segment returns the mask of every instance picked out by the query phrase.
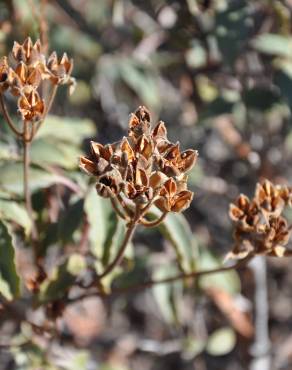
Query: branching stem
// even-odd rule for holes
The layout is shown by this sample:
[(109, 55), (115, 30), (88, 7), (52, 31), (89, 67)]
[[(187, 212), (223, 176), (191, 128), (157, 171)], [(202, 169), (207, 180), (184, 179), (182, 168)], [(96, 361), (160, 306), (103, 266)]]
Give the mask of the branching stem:
[(106, 267), (103, 273), (97, 276), (98, 280), (102, 279), (103, 278), (107, 275), (118, 265), (119, 265), (123, 257), (128, 244), (132, 238), (133, 235), (137, 224), (136, 221), (130, 223), (127, 229), (124, 239), (116, 256), (112, 262)]
[(144, 219), (141, 219), (140, 222), (144, 227), (149, 227), (149, 228), (158, 226), (165, 218), (167, 216), (167, 212), (164, 212), (160, 217), (153, 221), (149, 221)]
[(32, 227), (32, 242), (34, 250), (35, 257), (37, 260), (37, 249), (36, 245), (37, 237), (37, 229), (34, 221), (32, 205), (31, 200), (31, 195), (29, 185), (29, 179), (30, 157), (30, 141), (26, 138), (29, 133), (29, 123), (25, 121), (23, 123), (23, 132), (24, 130), (23, 139), (23, 179), (24, 195), (26, 208), (31, 221)]
[(253, 257), (253, 255), (249, 255), (243, 259), (238, 261), (232, 265), (228, 266), (222, 266), (214, 269), (210, 269), (195, 271), (188, 273), (182, 273), (169, 277), (155, 280), (153, 279), (143, 282), (136, 284), (134, 284), (124, 288), (117, 288), (112, 290), (110, 294), (105, 294), (99, 291), (91, 292), (86, 292), (78, 297), (73, 298), (68, 301), (68, 303), (73, 303), (85, 298), (93, 296), (109, 297), (110, 296), (123, 294), (137, 292), (145, 289), (150, 288), (156, 285), (170, 283), (181, 280), (200, 277), (204, 275), (227, 272), (241, 267), (246, 265)]
[(55, 98), (57, 91), (58, 86), (56, 85), (54, 85), (51, 92), (50, 96), (46, 105), (46, 107), (45, 111), (43, 115), (43, 117), (40, 121), (36, 123), (36, 127), (34, 131), (34, 136), (35, 136), (42, 125), (47, 115), (51, 108)]
[(113, 197), (115, 196), (111, 197), (110, 196), (111, 203), (115, 211), (118, 215), (118, 216), (124, 220), (128, 220), (128, 218), (120, 209), (117, 203), (115, 198)]

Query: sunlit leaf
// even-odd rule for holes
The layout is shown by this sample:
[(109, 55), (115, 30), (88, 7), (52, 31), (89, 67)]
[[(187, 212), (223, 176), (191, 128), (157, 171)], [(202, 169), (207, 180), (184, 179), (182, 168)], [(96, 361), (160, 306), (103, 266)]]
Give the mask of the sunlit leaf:
[(278, 34), (267, 33), (257, 36), (252, 42), (252, 46), (257, 50), (263, 53), (272, 55), (276, 55), (286, 57), (292, 57), (292, 37)]
[(58, 267), (55, 268), (50, 277), (42, 283), (39, 298), (40, 302), (45, 302), (60, 299), (64, 297), (69, 289), (75, 281), (77, 276), (85, 269), (86, 265), (85, 257), (77, 254), (72, 254), (68, 259), (68, 260)]
[(24, 228), (26, 234), (28, 235), (31, 228), (31, 221), (29, 216), (24, 206), (14, 201), (6, 199), (0, 199), (0, 218), (2, 218), (9, 221), (12, 221), (21, 226)]
[[(196, 262), (197, 248), (192, 237), (192, 233), (188, 224), (186, 220), (182, 214), (169, 213), (159, 228), (166, 239), (170, 241), (175, 250), (177, 256), (178, 264), (182, 271), (187, 272), (193, 271), (195, 267)], [(151, 212), (155, 212), (153, 209)]]
[(48, 136), (55, 139), (65, 141), (74, 144), (80, 144), (84, 138), (91, 137), (95, 135), (96, 131), (94, 124), (91, 120), (87, 119), (76, 118), (72, 118), (60, 117), (52, 115), (49, 115), (37, 135), (37, 138), (43, 138)]
[(220, 329), (219, 329), (214, 332), (210, 335), (207, 343), (206, 350), (210, 355), (215, 356), (221, 356), (227, 354), (232, 351), (235, 346), (236, 342), (236, 337), (235, 333), (233, 329), (229, 327), (225, 327)]
[(102, 259), (104, 251), (104, 244), (106, 240), (108, 235), (108, 231), (110, 227), (110, 220), (113, 216), (112, 208), (109, 200), (98, 196), (96, 191), (93, 186), (87, 194), (85, 201), (84, 208), (90, 227), (89, 234), (89, 238), (91, 250), (96, 257)]
[(47, 140), (41, 139), (35, 140), (32, 145), (31, 150), (31, 158), (34, 163), (47, 164), (53, 164), (58, 165), (67, 169), (75, 169), (78, 165), (78, 157), (83, 153), (74, 145), (65, 141), (61, 141), (56, 142), (56, 139), (50, 137), (45, 139)]
[[(231, 271), (222, 272), (211, 274), (204, 275), (199, 278), (199, 284), (202, 289), (212, 288), (217, 287), (222, 289), (232, 294), (238, 293), (240, 290), (240, 281), (238, 275), (236, 271), (230, 270)], [(222, 265), (206, 248), (202, 248), (198, 262), (198, 269), (203, 270), (208, 269), (212, 269), (220, 267)]]
[[(0, 181), (0, 189), (13, 193), (23, 195), (23, 167), (22, 163), (9, 161), (0, 162), (0, 170), (1, 174)], [(62, 177), (55, 174), (49, 173), (40, 168), (36, 166), (31, 166), (29, 174), (29, 185), (32, 192), (42, 188), (46, 188), (50, 186), (55, 183), (62, 183), (63, 181)]]
[(6, 299), (10, 300), (14, 297), (18, 295), (19, 291), (19, 285), (20, 281), (16, 271), (15, 262), (15, 255), (12, 236), (11, 236), (7, 227), (1, 220), (0, 222), (0, 292)]
[[(178, 324), (180, 316), (179, 309), (181, 300), (182, 300), (183, 285), (182, 281), (176, 281), (176, 282), (164, 284), (157, 284), (152, 288), (155, 299), (158, 305), (163, 317), (165, 321), (171, 324)], [(153, 279), (162, 279), (167, 277), (176, 275), (178, 272), (176, 266), (167, 266), (163, 265), (156, 269), (153, 275)]]

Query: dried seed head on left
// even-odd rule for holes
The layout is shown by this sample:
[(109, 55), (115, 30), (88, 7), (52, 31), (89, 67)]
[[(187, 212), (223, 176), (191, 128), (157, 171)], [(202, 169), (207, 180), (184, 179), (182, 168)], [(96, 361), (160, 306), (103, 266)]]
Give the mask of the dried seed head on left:
[(9, 58), (5, 56), (0, 59), (0, 94), (8, 93), (17, 98), (18, 112), (20, 113), (22, 120), (32, 122), (42, 119), (47, 110), (47, 97), (42, 96), (42, 84), (46, 81), (50, 81), (52, 88), (64, 84), (70, 85), (70, 90), (75, 84), (75, 80), (70, 76), (73, 68), (73, 62), (65, 53), (59, 61), (57, 55), (54, 51), (48, 59), (42, 51), (42, 46), (39, 39), (34, 44), (29, 36), (22, 44), (15, 41)]

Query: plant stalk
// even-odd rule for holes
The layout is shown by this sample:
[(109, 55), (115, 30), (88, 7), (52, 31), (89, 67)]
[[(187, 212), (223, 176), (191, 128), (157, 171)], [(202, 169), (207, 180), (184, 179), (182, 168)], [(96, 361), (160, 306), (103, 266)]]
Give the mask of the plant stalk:
[(99, 280), (103, 278), (107, 275), (118, 265), (119, 265), (124, 255), (124, 253), (128, 244), (131, 240), (137, 225), (136, 220), (133, 220), (129, 225), (123, 241), (117, 254), (113, 261), (106, 267), (102, 274), (101, 274), (97, 276)]
[(180, 280), (188, 279), (193, 278), (198, 278), (202, 276), (211, 274), (227, 272), (247, 265), (249, 261), (253, 258), (253, 254), (238, 261), (232, 265), (228, 266), (222, 266), (214, 269), (210, 269), (195, 271), (188, 273), (183, 273), (161, 279), (154, 280), (150, 280), (136, 284), (131, 285), (127, 287), (113, 289), (110, 294), (105, 294), (101, 292), (97, 291), (93, 292), (86, 292), (78, 297), (70, 299), (68, 303), (73, 303), (82, 299), (94, 296), (108, 297), (114, 295), (126, 294), (129, 293), (138, 292), (145, 289), (150, 288), (156, 285), (170, 283)]
[(34, 219), (31, 199), (31, 195), (29, 185), (29, 180), (30, 158), (30, 141), (26, 140), (28, 133), (28, 128), (29, 122), (23, 122), (24, 129), (23, 144), (23, 183), (25, 203), (28, 214), (31, 221), (31, 229), (32, 243), (34, 250), (35, 259), (37, 260), (38, 255), (37, 250), (37, 241), (38, 235), (37, 230)]

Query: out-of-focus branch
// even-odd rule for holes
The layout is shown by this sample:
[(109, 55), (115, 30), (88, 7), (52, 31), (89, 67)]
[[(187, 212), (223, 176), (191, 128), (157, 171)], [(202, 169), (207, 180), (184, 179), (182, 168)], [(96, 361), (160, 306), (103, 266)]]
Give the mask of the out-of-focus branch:
[(269, 352), (271, 347), (269, 337), (268, 318), (269, 320), (268, 307), (267, 275), (266, 258), (263, 256), (256, 256), (250, 264), (254, 274), (255, 288), (254, 298), (255, 302), (255, 338), (251, 349), (251, 353), (254, 359), (251, 361), (250, 370), (267, 370), (271, 369), (271, 357)]
[(181, 280), (200, 277), (204, 275), (219, 273), (223, 273), (235, 269), (237, 269), (248, 264), (248, 262), (253, 258), (252, 254), (246, 257), (229, 266), (223, 266), (213, 269), (194, 271), (190, 273), (183, 273), (173, 276), (157, 280), (150, 280), (136, 284), (123, 288), (117, 288), (112, 290), (110, 294), (104, 294), (103, 292), (95, 291), (87, 292), (77, 297), (68, 300), (68, 303), (73, 303), (86, 298), (93, 296), (109, 297), (110, 296), (123, 294), (137, 292), (145, 289), (150, 288), (156, 285), (161, 284), (171, 283), (176, 281)]

